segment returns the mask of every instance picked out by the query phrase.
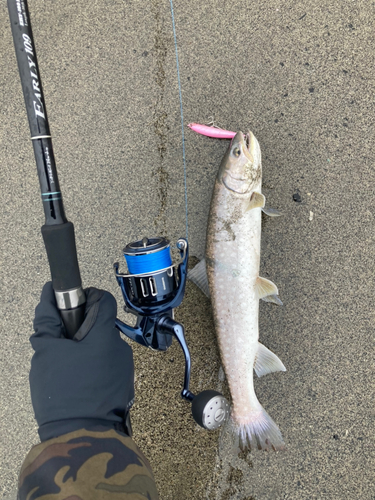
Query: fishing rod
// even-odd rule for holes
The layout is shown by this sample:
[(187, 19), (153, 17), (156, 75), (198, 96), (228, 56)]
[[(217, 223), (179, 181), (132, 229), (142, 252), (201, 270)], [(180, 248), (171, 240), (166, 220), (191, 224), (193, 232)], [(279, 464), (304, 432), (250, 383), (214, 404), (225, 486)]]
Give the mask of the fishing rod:
[[(182, 325), (174, 320), (174, 309), (180, 305), (184, 297), (189, 252), (187, 239), (181, 238), (177, 243), (177, 248), (180, 253), (180, 261), (174, 264), (172, 260), (169, 241), (160, 237), (144, 239), (127, 244), (123, 251), (128, 269), (127, 274), (119, 273), (119, 262), (114, 263), (115, 276), (122, 292), (125, 304), (124, 310), (137, 316), (136, 326), (129, 326), (116, 318), (116, 327), (134, 342), (154, 350), (165, 351), (171, 346), (173, 338), (177, 339), (183, 351), (185, 359), (185, 369), (182, 398), (192, 403), (192, 413), (196, 422), (206, 429), (215, 430), (225, 422), (229, 413), (229, 403), (218, 391), (206, 390), (195, 396), (190, 390), (191, 360)], [(68, 337), (72, 339), (84, 320), (85, 296), (82, 286), (77, 256), (73, 224), (66, 218), (58, 179), (46, 109), (31, 27), (27, 0), (7, 0), (14, 43), (39, 179), (46, 222), (41, 228), (50, 268), (56, 299)], [(131, 433), (130, 419), (126, 423)]]
[(8, 0), (8, 7), (14, 44), (25, 102), (40, 185), (45, 218), (45, 223), (41, 228), (51, 273), (53, 287), (57, 303), (68, 337), (72, 338), (83, 322), (86, 298), (82, 287), (75, 242), (74, 226), (66, 217), (58, 179), (52, 141), (42, 87), (28, 9), (27, 0)]

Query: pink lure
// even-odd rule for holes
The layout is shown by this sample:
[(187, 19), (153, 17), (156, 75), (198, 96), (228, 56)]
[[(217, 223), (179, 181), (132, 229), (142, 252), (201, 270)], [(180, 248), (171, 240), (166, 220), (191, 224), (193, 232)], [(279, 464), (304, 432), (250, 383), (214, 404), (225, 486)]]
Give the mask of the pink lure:
[(227, 139), (231, 139), (236, 136), (236, 132), (229, 131), (210, 126), (195, 123), (191, 123), (187, 126), (197, 133), (206, 136), (214, 138)]

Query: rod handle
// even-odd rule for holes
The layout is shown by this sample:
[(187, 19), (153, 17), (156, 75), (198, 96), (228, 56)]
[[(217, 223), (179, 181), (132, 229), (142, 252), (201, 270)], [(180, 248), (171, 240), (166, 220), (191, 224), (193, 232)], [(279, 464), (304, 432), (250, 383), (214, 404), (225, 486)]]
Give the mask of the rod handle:
[(85, 317), (85, 304), (81, 304), (81, 305), (73, 309), (64, 310), (60, 310), (61, 317), (66, 331), (66, 336), (71, 339), (72, 339), (79, 329), (83, 322)]
[(49, 263), (51, 274), (53, 287), (57, 300), (57, 305), (60, 310), (68, 338), (73, 338), (73, 337), (83, 322), (84, 318), (84, 305), (86, 300), (85, 295), (82, 289), (82, 285), (78, 263), (73, 222), (65, 222), (67, 223), (52, 225), (43, 225), (41, 229)]

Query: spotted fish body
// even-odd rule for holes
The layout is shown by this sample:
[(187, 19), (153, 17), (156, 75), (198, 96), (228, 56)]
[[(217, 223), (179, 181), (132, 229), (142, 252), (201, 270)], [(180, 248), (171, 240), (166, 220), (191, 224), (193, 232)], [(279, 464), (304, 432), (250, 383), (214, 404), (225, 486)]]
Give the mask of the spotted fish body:
[[(272, 449), (282, 449), (284, 444), (279, 429), (260, 404), (254, 391), (253, 376), (254, 367), (258, 376), (275, 371), (285, 371), (285, 367), (277, 357), (258, 341), (259, 298), (281, 304), (276, 286), (270, 281), (259, 277), (261, 229), (261, 214), (262, 210), (270, 215), (280, 215), (275, 211), (264, 209), (265, 198), (261, 193), (262, 172), (260, 146), (251, 131), (245, 136), (239, 131), (234, 138), (221, 164), (215, 184), (212, 198), (208, 225), (205, 263), (216, 331), (223, 365), (229, 385), (232, 401), (231, 421), (236, 433), (241, 438), (242, 444), (253, 448)], [(198, 266), (191, 279), (198, 284), (201, 278)]]

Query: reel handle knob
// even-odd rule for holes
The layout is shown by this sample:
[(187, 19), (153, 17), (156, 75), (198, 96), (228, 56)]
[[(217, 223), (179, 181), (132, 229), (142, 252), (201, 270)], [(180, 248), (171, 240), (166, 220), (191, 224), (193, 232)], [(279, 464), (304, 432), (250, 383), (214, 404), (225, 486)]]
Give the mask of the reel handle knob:
[(219, 392), (212, 390), (205, 390), (193, 398), (192, 405), (192, 412), (194, 420), (202, 427), (209, 430), (216, 430), (229, 418), (230, 406), (226, 398)]

